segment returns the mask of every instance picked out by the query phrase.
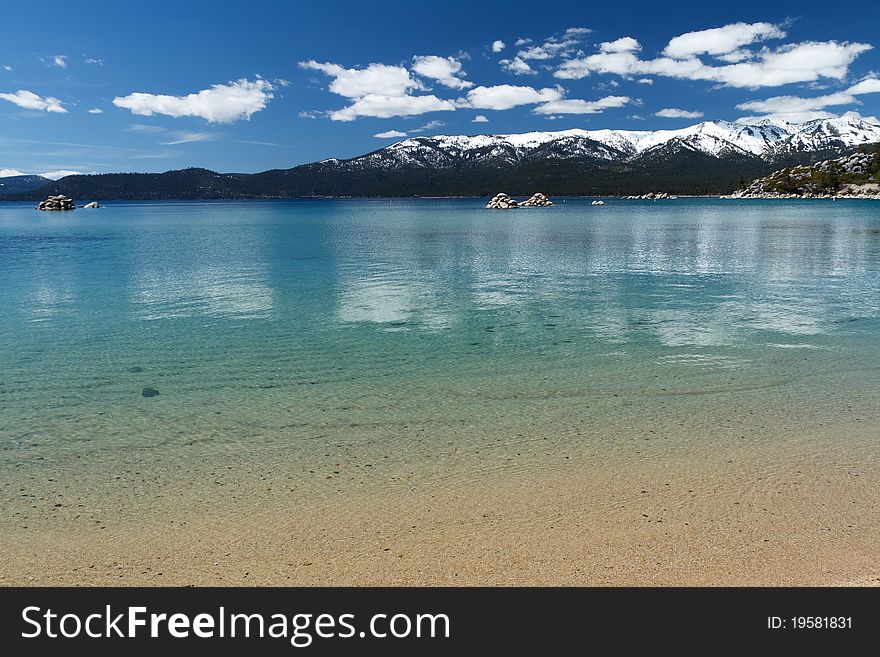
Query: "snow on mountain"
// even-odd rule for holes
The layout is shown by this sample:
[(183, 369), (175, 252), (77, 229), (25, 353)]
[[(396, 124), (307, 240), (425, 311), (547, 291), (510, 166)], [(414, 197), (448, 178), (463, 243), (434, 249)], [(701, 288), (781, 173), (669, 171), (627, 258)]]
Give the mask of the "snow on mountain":
[(604, 129), (600, 130), (575, 129), (553, 132), (533, 132), (517, 134), (464, 136), (444, 135), (409, 138), (372, 153), (345, 162), (334, 160), (327, 162), (347, 168), (385, 168), (401, 166), (445, 167), (494, 162), (510, 163), (534, 157), (553, 158), (591, 157), (614, 161), (635, 159), (647, 153), (666, 152), (673, 148), (686, 148), (716, 157), (739, 155), (770, 159), (779, 154), (795, 151), (800, 152), (852, 146), (864, 143), (880, 142), (880, 127), (859, 118), (845, 117), (833, 119), (819, 119), (799, 124), (765, 119), (752, 123), (709, 121), (676, 130), (637, 131)]
[(861, 119), (850, 117), (844, 117), (833, 119), (818, 119), (797, 125), (798, 129), (783, 145), (786, 151), (807, 151), (818, 150), (830, 146), (853, 146), (863, 143), (880, 142), (880, 125), (872, 124)]

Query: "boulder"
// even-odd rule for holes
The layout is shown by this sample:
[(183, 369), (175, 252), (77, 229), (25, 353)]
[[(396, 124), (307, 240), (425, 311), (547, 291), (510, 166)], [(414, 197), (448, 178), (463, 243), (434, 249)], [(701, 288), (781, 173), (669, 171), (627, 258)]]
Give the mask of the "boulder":
[(548, 207), (553, 205), (553, 202), (548, 197), (541, 193), (535, 193), (527, 200), (519, 205), (522, 207)]
[(100, 207), (98, 203), (96, 202), (91, 202), (81, 206), (85, 209), (96, 209)]
[(506, 193), (499, 193), (493, 197), (486, 207), (489, 209), (516, 209), (519, 205), (516, 200), (511, 199)]
[(50, 196), (39, 204), (37, 210), (57, 211), (75, 210), (75, 206), (72, 198), (62, 195), (55, 196)]

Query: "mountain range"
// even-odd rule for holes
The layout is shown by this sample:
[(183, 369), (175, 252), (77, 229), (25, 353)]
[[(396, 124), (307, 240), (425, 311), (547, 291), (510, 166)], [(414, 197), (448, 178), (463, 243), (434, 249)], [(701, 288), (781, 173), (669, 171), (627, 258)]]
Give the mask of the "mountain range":
[(37, 175), (16, 175), (10, 176), (0, 177), (0, 195), (23, 193), (38, 189), (52, 183), (52, 179)]
[(552, 195), (640, 194), (655, 190), (683, 194), (729, 193), (742, 183), (783, 167), (813, 163), (853, 151), (860, 144), (880, 142), (880, 126), (856, 117), (843, 117), (796, 123), (768, 120), (751, 123), (708, 121), (677, 130), (638, 131), (618, 130), (573, 130), (501, 135), (413, 137), (352, 159), (329, 159), (296, 167), (251, 174), (221, 173), (192, 168), (156, 174), (102, 174), (69, 176), (30, 190), (7, 191), (0, 187), (0, 198), (34, 200), (61, 193), (79, 200), (152, 199), (285, 198), (329, 196), (487, 196), (502, 190), (518, 195), (539, 191)]

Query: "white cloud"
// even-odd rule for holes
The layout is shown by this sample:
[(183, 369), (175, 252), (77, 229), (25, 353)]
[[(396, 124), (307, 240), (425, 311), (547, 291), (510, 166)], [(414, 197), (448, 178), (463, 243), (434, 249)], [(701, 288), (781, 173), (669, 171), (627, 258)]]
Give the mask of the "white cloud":
[(8, 65), (3, 65), (2, 67), (4, 71), (11, 71), (13, 70), (12, 66)]
[(736, 63), (747, 60), (752, 59), (754, 55), (751, 51), (743, 49), (741, 50), (737, 50), (727, 53), (719, 54), (715, 55), (715, 58), (722, 61), (730, 63)]
[(269, 100), (273, 98), (273, 85), (262, 79), (252, 81), (242, 79), (226, 84), (214, 84), (211, 88), (183, 96), (159, 95), (137, 92), (127, 96), (113, 98), (113, 104), (118, 107), (128, 109), (135, 115), (149, 116), (160, 114), (175, 117), (193, 116), (200, 117), (212, 123), (229, 123), (243, 119), (249, 119), (255, 113), (265, 108)]
[(277, 147), (282, 147), (282, 144), (274, 142), (265, 141), (259, 140), (232, 140), (236, 143), (239, 143), (255, 145)]
[(742, 47), (758, 41), (785, 37), (786, 33), (777, 25), (762, 22), (749, 24), (741, 22), (721, 27), (687, 33), (674, 37), (665, 48), (664, 54), (670, 57), (678, 59), (686, 59), (700, 54), (717, 55), (730, 53)]
[(574, 39), (568, 39), (558, 40), (551, 37), (539, 46), (532, 46), (518, 52), (517, 57), (524, 60), (546, 60), (569, 54), (579, 42)]
[(867, 78), (849, 88), (848, 93), (853, 94), (880, 93), (880, 79), (872, 78)]
[(808, 98), (790, 95), (772, 97), (760, 100), (753, 100), (737, 104), (737, 109), (756, 112), (776, 118), (780, 118), (794, 122), (816, 118), (827, 118), (832, 115), (822, 110), (831, 107), (854, 104), (860, 102), (855, 96), (872, 93), (880, 93), (880, 79), (867, 78), (845, 90), (825, 95)]
[(524, 60), (546, 60), (554, 57), (551, 53), (547, 51), (541, 46), (531, 46), (519, 52), (517, 58)]
[(591, 33), (592, 31), (591, 29), (580, 27), (570, 27), (565, 30), (565, 36), (582, 36)]
[(65, 69), (69, 66), (67, 62), (68, 58), (66, 55), (56, 55), (52, 57), (52, 64), (60, 68)]
[(489, 120), (486, 116), (482, 115), (476, 115), (472, 120), (473, 123), (482, 123), (489, 122)]
[(784, 46), (776, 51), (761, 54), (758, 63), (742, 63), (720, 68), (719, 81), (732, 85), (744, 87), (773, 86), (797, 82), (810, 82), (820, 78), (845, 79), (849, 65), (862, 53), (873, 48), (870, 44), (827, 41), (829, 42), (806, 42)]
[(373, 63), (362, 69), (347, 69), (339, 65), (331, 63), (321, 63), (311, 60), (298, 63), (301, 68), (320, 71), (334, 78), (329, 87), (330, 92), (349, 98), (361, 98), (368, 95), (389, 96), (403, 96), (414, 90), (423, 88), (421, 84), (411, 76), (410, 71), (404, 67)]
[(437, 129), (446, 125), (445, 121), (436, 120), (432, 120), (422, 126), (411, 131), (413, 133), (418, 133), (432, 131)]
[(459, 61), (452, 57), (442, 57), (434, 55), (428, 56), (414, 56), (413, 61), (413, 71), (420, 76), (434, 79), (444, 86), (455, 89), (463, 89), (472, 87), (473, 83), (461, 78), (465, 74)]
[(517, 56), (512, 59), (502, 59), (499, 62), (503, 69), (515, 75), (536, 75), (537, 73), (529, 64)]
[(859, 54), (873, 48), (869, 44), (828, 41), (824, 42), (806, 42), (784, 45), (775, 50), (764, 49), (751, 61), (718, 66), (709, 66), (696, 57), (681, 59), (662, 57), (651, 60), (641, 60), (633, 52), (602, 52), (566, 61), (553, 73), (559, 79), (580, 79), (594, 72), (620, 75), (626, 77), (648, 74), (683, 79), (711, 81), (735, 87), (753, 88), (779, 86), (790, 83), (815, 81), (822, 78), (844, 79), (849, 66)]
[(80, 171), (70, 170), (57, 170), (53, 171), (49, 171), (36, 174), (43, 177), (48, 178), (52, 180), (57, 180), (64, 177), (71, 175), (79, 175), (82, 173)]
[(599, 45), (601, 51), (609, 53), (618, 52), (633, 52), (640, 51), (642, 48), (641, 44), (635, 39), (631, 37), (622, 37), (610, 42), (604, 42)]
[(372, 135), (376, 138), (384, 139), (395, 138), (399, 138), (406, 137), (408, 133), (395, 130), (391, 130), (379, 133)]
[(412, 116), (435, 111), (450, 111), (455, 109), (455, 104), (449, 100), (441, 99), (434, 95), (412, 96), (390, 96), (374, 94), (370, 94), (357, 99), (350, 106), (329, 113), (330, 119), (337, 121), (351, 121), (361, 116), (388, 118), (400, 116)]
[(103, 113), (103, 110), (99, 108), (92, 108), (86, 111), (89, 113), (92, 114), (99, 114)]
[(300, 67), (307, 69), (318, 70), (334, 78), (329, 87), (331, 92), (353, 99), (352, 104), (342, 109), (329, 112), (330, 119), (337, 121), (351, 121), (362, 116), (385, 118), (401, 116), (412, 116), (435, 111), (450, 111), (455, 109), (455, 105), (452, 101), (439, 98), (434, 95), (413, 96), (408, 93), (415, 89), (423, 89), (422, 84), (412, 77), (409, 70), (401, 66), (390, 66), (382, 64), (371, 64), (362, 69), (346, 69), (336, 64), (311, 61), (300, 62)]
[(215, 133), (180, 131), (171, 132), (172, 140), (164, 142), (160, 142), (161, 145), (176, 145), (197, 142), (214, 141), (219, 137)]
[(42, 97), (30, 91), (24, 90), (19, 90), (14, 93), (0, 93), (0, 100), (5, 100), (25, 109), (44, 111), (55, 113), (66, 113), (67, 111), (62, 105), (61, 101), (54, 97)]
[(554, 72), (554, 76), (561, 79), (579, 79), (589, 76), (592, 72), (605, 73), (611, 73), (626, 76), (638, 73), (638, 67), (643, 62), (631, 53), (607, 53), (602, 52), (588, 56), (567, 60)]
[(492, 43), (491, 48), (492, 52), (498, 53), (505, 49), (506, 45), (502, 40), (496, 40)]
[(167, 132), (167, 129), (161, 126), (132, 123), (125, 130), (130, 132), (147, 133), (162, 133)]
[(665, 108), (655, 113), (655, 116), (666, 118), (699, 118), (703, 116), (703, 113), (699, 111), (691, 111), (675, 108)]
[(530, 38), (519, 38), (515, 41), (514, 45), (518, 47), (525, 45), (529, 43), (532, 43), (533, 40)]
[(489, 87), (481, 86), (469, 91), (466, 99), (461, 102), (462, 106), (480, 109), (505, 110), (522, 105), (545, 103), (560, 100), (563, 95), (561, 87), (547, 88), (538, 90), (529, 86), (497, 85)]
[(27, 175), (20, 171), (13, 169), (0, 169), (0, 178), (18, 176)]
[(579, 99), (565, 99), (548, 102), (537, 107), (533, 111), (537, 114), (548, 114), (552, 115), (561, 114), (594, 114), (603, 112), (606, 109), (623, 107), (633, 101), (631, 98), (624, 96), (608, 96), (596, 101), (587, 101)]
[(745, 102), (737, 105), (737, 109), (769, 114), (783, 114), (800, 113), (815, 110), (823, 109), (827, 107), (850, 104), (856, 100), (850, 92), (838, 92), (831, 94), (810, 98), (805, 98), (794, 96), (778, 96), (765, 99)]
[(97, 58), (93, 58), (89, 57), (84, 59), (84, 63), (89, 64), (102, 66), (105, 64), (104, 63), (103, 59)]
[(653, 79), (649, 78), (640, 78), (636, 81), (641, 84), (652, 85), (653, 83)]
[(766, 120), (783, 121), (793, 123), (802, 123), (819, 119), (837, 118), (839, 115), (826, 111), (809, 111), (787, 114), (777, 114), (754, 116), (746, 116), (735, 118), (736, 123), (753, 124)]

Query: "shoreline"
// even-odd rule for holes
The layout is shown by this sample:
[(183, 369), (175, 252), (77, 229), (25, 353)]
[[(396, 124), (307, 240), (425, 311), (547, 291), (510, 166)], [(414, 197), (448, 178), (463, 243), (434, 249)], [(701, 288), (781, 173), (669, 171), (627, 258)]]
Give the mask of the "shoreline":
[[(100, 198), (94, 199), (100, 203), (116, 203), (159, 204), (168, 203), (179, 204), (190, 203), (194, 204), (201, 203), (221, 204), (226, 203), (324, 201), (396, 201), (465, 200), (484, 201), (492, 195), (480, 196), (322, 196), (274, 197), (207, 198), (201, 199), (170, 198), (164, 199), (146, 198), (142, 199), (128, 198), (124, 199)], [(653, 199), (628, 198), (633, 195), (610, 195), (606, 194), (586, 195), (548, 195), (550, 199), (603, 199), (645, 201), (665, 201), (685, 199), (722, 200), (806, 200), (810, 201), (839, 200), (880, 200), (880, 194), (872, 196), (858, 195), (817, 196), (803, 195), (781, 195), (769, 194), (750, 196), (738, 196), (734, 194), (717, 193), (713, 194), (677, 194), (669, 193), (670, 197)], [(33, 200), (6, 199), (0, 198), (0, 208), (5, 204), (32, 205)], [(526, 198), (532, 194), (514, 194)]]

